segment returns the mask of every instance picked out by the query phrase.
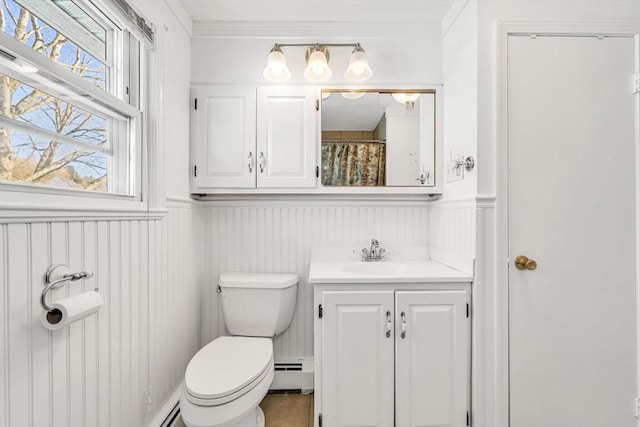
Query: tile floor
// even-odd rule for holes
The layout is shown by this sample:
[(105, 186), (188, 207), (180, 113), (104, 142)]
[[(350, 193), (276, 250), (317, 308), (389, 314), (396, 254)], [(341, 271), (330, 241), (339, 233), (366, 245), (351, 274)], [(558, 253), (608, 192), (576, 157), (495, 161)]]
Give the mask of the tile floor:
[(265, 427), (313, 427), (313, 394), (288, 393), (274, 392), (268, 394), (263, 400), (260, 405), (265, 415), (266, 420)]
[[(260, 404), (266, 419), (265, 427), (313, 427), (313, 394), (303, 394), (291, 392), (274, 392), (268, 394)], [(184, 424), (181, 419), (176, 420), (175, 427), (183, 427)]]

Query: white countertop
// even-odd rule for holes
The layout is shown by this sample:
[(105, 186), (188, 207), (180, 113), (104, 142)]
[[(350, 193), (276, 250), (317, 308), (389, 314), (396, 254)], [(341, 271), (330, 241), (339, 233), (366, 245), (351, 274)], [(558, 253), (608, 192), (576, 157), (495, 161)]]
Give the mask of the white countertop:
[(319, 253), (313, 255), (310, 266), (309, 277), (309, 284), (348, 283), (402, 283), (471, 282), (474, 278), (468, 274), (434, 261), (422, 258), (425, 254), (418, 250), (411, 250), (411, 254), (420, 254), (422, 259), (415, 256), (402, 256), (407, 252), (400, 250), (396, 251), (387, 261), (375, 262), (362, 262), (356, 256), (350, 255), (346, 257), (340, 255), (353, 253), (332, 247), (330, 251), (323, 250)]

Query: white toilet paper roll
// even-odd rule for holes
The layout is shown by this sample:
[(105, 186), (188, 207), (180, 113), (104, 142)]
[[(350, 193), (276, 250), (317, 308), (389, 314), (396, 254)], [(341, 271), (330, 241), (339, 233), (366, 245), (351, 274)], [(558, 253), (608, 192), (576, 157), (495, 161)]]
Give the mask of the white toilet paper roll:
[(102, 297), (96, 290), (75, 295), (71, 297), (59, 300), (48, 305), (54, 309), (50, 312), (42, 311), (41, 321), (45, 328), (51, 330), (58, 330), (74, 322), (96, 313), (104, 302)]

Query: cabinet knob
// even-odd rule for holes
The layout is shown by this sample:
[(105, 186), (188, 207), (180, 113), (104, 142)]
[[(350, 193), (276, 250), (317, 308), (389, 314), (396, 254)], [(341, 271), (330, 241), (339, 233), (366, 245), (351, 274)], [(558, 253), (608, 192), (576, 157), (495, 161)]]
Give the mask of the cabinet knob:
[(402, 339), (406, 338), (407, 332), (407, 326), (405, 312), (401, 312), (401, 337)]
[(259, 163), (260, 173), (264, 173), (265, 165), (265, 160), (264, 153), (262, 152), (260, 152), (259, 159)]

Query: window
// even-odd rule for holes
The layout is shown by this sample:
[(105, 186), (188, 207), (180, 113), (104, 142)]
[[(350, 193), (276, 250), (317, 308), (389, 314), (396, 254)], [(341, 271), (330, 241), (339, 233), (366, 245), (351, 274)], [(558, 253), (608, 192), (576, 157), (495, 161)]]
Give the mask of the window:
[(86, 0), (0, 0), (0, 188), (18, 189), (32, 186), (43, 189), (56, 188), (79, 191), (109, 193), (133, 196), (139, 193), (141, 127), (139, 105), (140, 83), (145, 81), (139, 74), (144, 53), (142, 37), (128, 29), (116, 15), (108, 16)]

